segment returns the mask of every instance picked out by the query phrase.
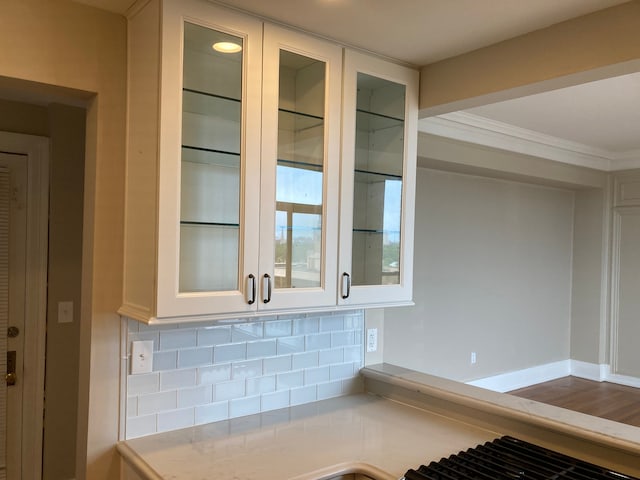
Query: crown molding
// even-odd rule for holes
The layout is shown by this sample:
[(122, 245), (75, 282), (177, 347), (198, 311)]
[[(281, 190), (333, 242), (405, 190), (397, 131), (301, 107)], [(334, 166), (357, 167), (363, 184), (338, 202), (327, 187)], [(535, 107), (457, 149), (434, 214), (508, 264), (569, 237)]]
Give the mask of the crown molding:
[(464, 112), (455, 112), (434, 117), (426, 118), (419, 121), (419, 131), (434, 135), (547, 159), (559, 162), (605, 171), (614, 171), (635, 168), (640, 168), (640, 150), (635, 150), (624, 152), (614, 152), (594, 147), (525, 129)]

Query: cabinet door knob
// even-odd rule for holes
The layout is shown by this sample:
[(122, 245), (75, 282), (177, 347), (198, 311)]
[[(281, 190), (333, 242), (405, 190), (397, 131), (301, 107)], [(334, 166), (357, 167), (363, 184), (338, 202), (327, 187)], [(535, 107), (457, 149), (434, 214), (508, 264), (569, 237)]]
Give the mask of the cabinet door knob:
[(271, 278), (269, 274), (264, 274), (263, 279), (263, 295), (264, 297), (262, 302), (266, 304), (269, 303), (271, 299), (272, 289), (271, 282)]
[(248, 278), (249, 282), (248, 283), (248, 289), (250, 293), (248, 303), (250, 305), (254, 304), (256, 299), (256, 279), (254, 275), (249, 273)]
[(350, 293), (351, 285), (351, 281), (349, 273), (345, 272), (342, 275), (342, 299), (346, 299), (349, 297)]

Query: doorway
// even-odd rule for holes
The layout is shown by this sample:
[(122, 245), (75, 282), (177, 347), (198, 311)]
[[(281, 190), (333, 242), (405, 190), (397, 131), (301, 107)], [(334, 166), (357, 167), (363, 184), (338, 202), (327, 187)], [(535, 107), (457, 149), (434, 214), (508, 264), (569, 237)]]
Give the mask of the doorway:
[(42, 468), (42, 435), (44, 404), (44, 369), (46, 316), (48, 171), (48, 142), (47, 138), (0, 132), (0, 247), (0, 365), (2, 377), (0, 381), (0, 479), (40, 479)]

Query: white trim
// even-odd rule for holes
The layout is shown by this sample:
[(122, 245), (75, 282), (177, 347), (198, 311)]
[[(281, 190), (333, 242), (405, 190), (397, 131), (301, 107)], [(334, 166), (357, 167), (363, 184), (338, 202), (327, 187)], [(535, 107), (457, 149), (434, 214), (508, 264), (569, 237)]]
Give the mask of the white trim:
[[(48, 233), (49, 165), (49, 141), (46, 137), (0, 132), (0, 149), (8, 152), (28, 155), (27, 263), (26, 288), (29, 294), (25, 307), (25, 321), (24, 356), (25, 366), (23, 395), (22, 452), (39, 452), (39, 454), (22, 456), (22, 478), (41, 479), (42, 460), (45, 355)], [(33, 362), (30, 368), (26, 362)], [(34, 372), (30, 376), (27, 372)]]
[(503, 393), (536, 384), (564, 377), (570, 375), (571, 371), (571, 364), (570, 359), (556, 362), (497, 375), (467, 382), (467, 384)]
[(611, 367), (607, 364), (596, 364), (575, 360), (564, 360), (516, 371), (466, 382), (467, 384), (502, 393), (567, 376), (573, 376), (599, 382), (609, 382), (633, 387), (640, 388), (640, 378), (611, 373)]
[(596, 364), (575, 360), (570, 360), (571, 364), (571, 375), (577, 377), (600, 382), (604, 381), (608, 381), (611, 375), (610, 372), (610, 366), (606, 364)]
[(640, 167), (640, 150), (617, 152), (591, 147), (587, 145), (536, 132), (479, 116), (464, 112), (455, 112), (434, 117), (426, 118), (419, 121), (419, 131), (439, 136), (538, 157), (574, 165), (606, 171), (615, 171)]

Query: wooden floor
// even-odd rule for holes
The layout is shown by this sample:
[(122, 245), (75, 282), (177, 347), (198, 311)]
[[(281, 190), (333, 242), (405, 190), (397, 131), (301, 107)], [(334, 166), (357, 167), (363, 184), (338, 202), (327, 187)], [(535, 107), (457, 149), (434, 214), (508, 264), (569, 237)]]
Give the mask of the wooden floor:
[(508, 393), (521, 397), (526, 398), (580, 412), (640, 427), (640, 389), (606, 382), (596, 382), (575, 377), (565, 377), (559, 379), (516, 390)]

